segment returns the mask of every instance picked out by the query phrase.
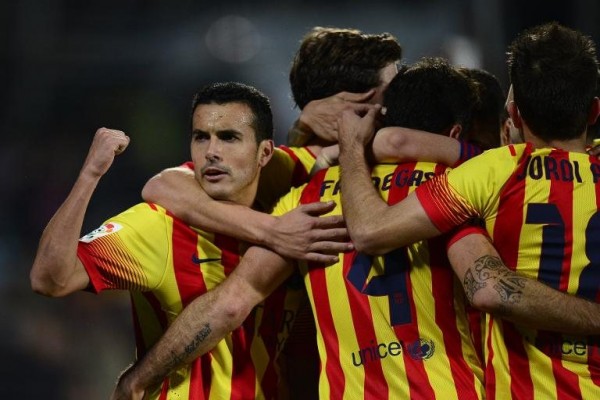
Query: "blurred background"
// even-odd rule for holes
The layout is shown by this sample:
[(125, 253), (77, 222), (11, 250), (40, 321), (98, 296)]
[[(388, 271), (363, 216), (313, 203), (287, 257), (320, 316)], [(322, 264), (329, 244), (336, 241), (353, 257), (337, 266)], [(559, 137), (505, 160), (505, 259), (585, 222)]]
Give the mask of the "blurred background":
[(484, 68), (496, 75), (507, 90), (505, 48), (515, 35), (526, 27), (553, 20), (581, 30), (600, 42), (600, 3), (593, 0), (552, 1), (480, 0), (309, 1), (271, 0), (204, 2), (185, 0), (171, 2), (151, 0), (143, 1), (8, 0), (0, 2), (0, 127), (2, 134), (0, 149), (0, 220), (4, 228), (0, 233), (0, 398), (107, 399), (118, 374), (135, 356), (128, 297), (125, 293), (77, 294), (65, 299), (48, 299), (31, 293), (28, 275), (42, 229), (67, 194), (78, 173), (96, 129), (103, 126), (124, 130), (133, 141), (102, 181), (89, 208), (83, 234), (99, 226), (103, 220), (141, 200), (140, 191), (146, 180), (162, 169), (188, 160), (188, 118), (192, 95), (199, 86), (212, 81), (235, 80), (254, 85), (270, 97), (274, 111), (277, 144), (284, 143), (286, 132), (298, 114), (289, 92), (288, 71), (294, 53), (303, 35), (315, 25), (357, 28), (368, 33), (391, 32), (403, 45), (405, 62), (412, 62), (423, 56), (443, 56), (460, 65)]

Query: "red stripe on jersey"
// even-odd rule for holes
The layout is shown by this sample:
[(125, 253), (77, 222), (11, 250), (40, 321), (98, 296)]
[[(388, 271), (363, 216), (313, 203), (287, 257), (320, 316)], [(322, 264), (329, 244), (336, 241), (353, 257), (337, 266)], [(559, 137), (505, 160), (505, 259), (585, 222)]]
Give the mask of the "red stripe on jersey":
[(531, 376), (528, 357), (522, 342), (522, 337), (513, 324), (506, 321), (496, 321), (496, 323), (501, 323), (503, 326), (504, 343), (510, 344), (508, 358), (509, 368), (511, 379), (511, 394), (513, 399), (533, 399), (534, 395), (533, 382)]
[(200, 357), (201, 376), (204, 388), (204, 399), (210, 399), (211, 386), (210, 384), (212, 375), (211, 374), (211, 368), (212, 356), (210, 352)]
[[(193, 263), (193, 256), (197, 254), (198, 234), (182, 221), (173, 216), (173, 232), (172, 236), (174, 273), (183, 307), (184, 308), (193, 300), (197, 297), (207, 292), (207, 287), (201, 272), (200, 266)], [(190, 396), (194, 396), (202, 394), (202, 390), (197, 389), (203, 385), (210, 387), (211, 380), (201, 380), (202, 374), (197, 372), (190, 376), (190, 387), (195, 387), (195, 393), (190, 392)], [(199, 365), (195, 363), (193, 365), (196, 369)], [(205, 355), (200, 358), (209, 357)]]
[(341, 371), (343, 371), (340, 363), (339, 342), (332, 317), (333, 313), (329, 300), (329, 296), (326, 290), (326, 286), (325, 269), (321, 266), (315, 266), (309, 270), (309, 275), (315, 307), (315, 316), (318, 323), (318, 328), (323, 338), (327, 357), (324, 368), (330, 388), (329, 399), (334, 400), (343, 398), (345, 383), (345, 378)]
[(201, 400), (208, 399), (208, 397), (204, 397), (203, 382), (203, 378), (201, 362), (203, 356), (194, 360), (191, 364), (190, 373), (189, 400)]
[(198, 234), (182, 221), (173, 216), (173, 231), (172, 235), (173, 253), (173, 263), (175, 267), (175, 276), (183, 306), (184, 308), (195, 298), (207, 292), (207, 288), (205, 283), (199, 266), (193, 263), (193, 258), (197, 253)]
[[(345, 378), (340, 362), (339, 345), (339, 341), (332, 317), (333, 313), (329, 299), (325, 275), (325, 271), (322, 265), (309, 265), (309, 279), (312, 290), (312, 294), (314, 305), (315, 318), (318, 325), (317, 327), (323, 338), (326, 355), (325, 366), (321, 365), (321, 374), (324, 371), (327, 380), (329, 384), (330, 392), (327, 398), (331, 400), (343, 399), (345, 384)], [(312, 178), (310, 182), (303, 191), (300, 201), (301, 204), (308, 204), (320, 200), (320, 189), (324, 179), (327, 170), (321, 170)]]
[(215, 234), (214, 241), (215, 245), (221, 250), (221, 263), (224, 268), (224, 272), (227, 277), (239, 263), (240, 257), (240, 243), (238, 240), (228, 236), (219, 234)]
[(523, 205), (525, 197), (525, 180), (516, 178), (519, 176), (523, 176), (528, 164), (528, 160), (529, 152), (526, 152), (519, 162), (519, 166), (508, 180), (500, 193), (498, 210), (493, 235), (493, 242), (501, 257), (505, 264), (512, 270), (516, 270), (519, 249), (520, 235), (520, 231), (513, 228), (522, 226), (523, 222)]
[(292, 180), (291, 184), (293, 187), (297, 187), (307, 182), (309, 177), (309, 172), (311, 171), (306, 171), (306, 169), (293, 150), (286, 146), (281, 145), (279, 148), (287, 153), (294, 162), (294, 168), (292, 174)]
[(159, 396), (159, 400), (167, 400), (168, 393), (170, 384), (169, 385), (169, 381), (168, 377), (166, 378), (165, 378), (161, 387), (161, 391)]
[[(417, 357), (413, 358), (410, 351), (406, 351), (408, 346), (412, 344), (420, 347), (417, 315), (414, 300), (410, 272), (411, 265), (408, 259), (406, 247), (401, 250), (398, 260), (402, 260), (402, 265), (394, 265), (394, 267), (403, 269), (405, 294), (401, 292), (390, 294), (390, 301), (408, 303), (410, 312), (410, 322), (404, 324), (396, 325), (393, 327), (397, 337), (401, 339), (403, 346), (402, 356), (406, 366), (405, 370), (408, 382), (411, 399), (432, 399), (436, 397), (423, 364), (423, 359)], [(388, 204), (392, 205), (407, 197), (409, 192), (409, 184), (401, 186), (399, 185), (392, 185), (388, 196)], [(398, 174), (403, 171), (410, 170), (409, 176), (415, 169), (416, 163), (406, 163), (398, 166), (394, 173), (393, 182)], [(386, 265), (386, 269), (393, 266)]]

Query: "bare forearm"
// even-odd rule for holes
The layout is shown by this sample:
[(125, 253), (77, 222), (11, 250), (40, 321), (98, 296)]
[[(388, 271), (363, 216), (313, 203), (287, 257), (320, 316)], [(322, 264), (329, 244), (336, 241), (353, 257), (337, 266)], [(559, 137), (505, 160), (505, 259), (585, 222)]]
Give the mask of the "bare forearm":
[(536, 280), (517, 275), (514, 271), (509, 270), (498, 257), (490, 256), (485, 256), (478, 259), (466, 275), (464, 279), (464, 287), (469, 299), (476, 301), (477, 296), (484, 296), (484, 290), (493, 290), (497, 300), (488, 301), (489, 309), (484, 310), (521, 325), (533, 328), (578, 335), (595, 335), (600, 333), (600, 304), (558, 291)]
[(441, 135), (418, 130), (396, 127), (390, 127), (379, 130), (375, 136), (372, 147), (374, 157), (377, 162), (394, 162), (423, 161), (439, 163), (450, 166), (456, 165), (460, 158), (460, 142), (455, 139)]
[(190, 363), (195, 359), (209, 351), (230, 332), (242, 323), (243, 317), (240, 313), (237, 317), (227, 318), (223, 315), (212, 311), (212, 306), (217, 305), (216, 300), (219, 290), (213, 290), (200, 297), (190, 304), (178, 317), (161, 338), (143, 358), (137, 362), (133, 368), (122, 379), (125, 386), (129, 384), (136, 388), (141, 388), (145, 389), (158, 384), (168, 375), (180, 367)]
[[(342, 203), (347, 226), (352, 239), (360, 248), (361, 237), (363, 232), (369, 233), (374, 231), (375, 227), (371, 227), (372, 215), (379, 215), (385, 211), (386, 205), (376, 191), (371, 180), (370, 170), (368, 166), (364, 149), (357, 145), (347, 148), (341, 152), (339, 159), (341, 170), (341, 181)], [(365, 211), (370, 209), (370, 213)]]
[(215, 200), (208, 196), (196, 180), (192, 171), (181, 168), (173, 168), (164, 171), (150, 180), (145, 186), (142, 192), (144, 200), (159, 204), (190, 225), (204, 229), (208, 231), (226, 235), (255, 244), (265, 244), (269, 237), (268, 233), (275, 222), (275, 218), (267, 214), (261, 213), (244, 206)]

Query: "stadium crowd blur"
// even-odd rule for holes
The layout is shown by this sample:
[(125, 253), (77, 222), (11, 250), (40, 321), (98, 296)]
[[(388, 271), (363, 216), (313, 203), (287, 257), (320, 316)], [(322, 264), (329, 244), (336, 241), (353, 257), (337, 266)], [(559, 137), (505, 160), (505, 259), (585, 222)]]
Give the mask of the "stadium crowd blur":
[(0, 75), (3, 79), (0, 114), (2, 141), (0, 148), (0, 204), (2, 228), (0, 235), (0, 350), (2, 383), (0, 398), (107, 399), (119, 371), (132, 361), (134, 348), (128, 299), (125, 293), (103, 294), (103, 302), (86, 293), (51, 301), (31, 292), (28, 275), (40, 233), (72, 185), (96, 129), (103, 126), (124, 130), (133, 140), (126, 154), (118, 159), (94, 195), (83, 234), (100, 225), (104, 216), (111, 215), (139, 201), (143, 182), (162, 169), (188, 160), (188, 114), (191, 96), (198, 87), (208, 82), (234, 80), (254, 85), (270, 96), (275, 118), (276, 143), (280, 145), (298, 112), (291, 101), (288, 79), (289, 63), (302, 36), (312, 25), (356, 28), (369, 33), (390, 32), (402, 42), (405, 63), (426, 56), (446, 56), (453, 64), (483, 68), (496, 75), (507, 89), (508, 85), (505, 63), (506, 44), (522, 29), (551, 19), (581, 30), (600, 43), (600, 4), (592, 0), (519, 2), (511, 1), (443, 0), (373, 2), (273, 0), (207, 5), (203, 2), (181, 1), (175, 3), (152, 1), (91, 2), (22, 0), (1, 3)]

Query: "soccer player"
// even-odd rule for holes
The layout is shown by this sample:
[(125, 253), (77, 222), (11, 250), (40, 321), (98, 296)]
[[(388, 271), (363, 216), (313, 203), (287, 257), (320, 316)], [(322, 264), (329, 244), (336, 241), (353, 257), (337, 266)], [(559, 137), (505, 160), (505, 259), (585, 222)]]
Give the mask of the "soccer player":
[[(211, 290), (226, 278), (237, 265), (243, 246), (233, 238), (188, 226), (165, 209), (153, 203), (141, 203), (106, 221), (101, 227), (78, 240), (86, 209), (98, 181), (108, 170), (115, 156), (127, 147), (129, 139), (123, 132), (102, 128), (97, 131), (85, 162), (70, 194), (51, 220), (43, 233), (31, 271), (31, 285), (36, 292), (50, 296), (64, 296), (79, 290), (98, 292), (110, 289), (122, 289), (131, 291), (138, 358), (142, 356), (159, 338), (184, 307), (196, 297)], [(209, 197), (249, 207), (254, 203), (260, 171), (269, 161), (273, 153), (271, 108), (268, 99), (256, 89), (236, 82), (205, 86), (194, 98), (191, 121), (192, 132), (190, 148), (196, 178)], [(243, 325), (215, 345), (211, 353), (176, 371), (147, 393), (149, 398), (190, 399), (225, 397), (233, 399), (274, 398), (278, 397), (278, 372), (275, 362), (292, 324), (303, 291), (301, 286), (288, 282), (267, 299)], [(346, 248), (344, 243), (336, 250), (336, 244), (329, 241), (325, 244), (337, 252)], [(324, 218), (332, 226), (336, 226), (341, 218)], [(333, 261), (338, 257), (323, 255)]]
[[(596, 96), (598, 69), (595, 46), (592, 40), (581, 33), (555, 23), (549, 23), (524, 31), (510, 44), (508, 63), (514, 98), (507, 110), (526, 143), (491, 150), (422, 186), (404, 201), (391, 206), (384, 203), (370, 184), (369, 168), (364, 155), (364, 147), (373, 131), (373, 120), (346, 113), (341, 121), (340, 132), (343, 203), (347, 224), (356, 248), (370, 253), (384, 253), (418, 239), (435, 236), (473, 217), (481, 218), (503, 261), (520, 276), (534, 278), (557, 290), (590, 300), (574, 307), (566, 300), (550, 300), (559, 319), (554, 321), (557, 329), (572, 330), (568, 319), (577, 319), (587, 322), (590, 334), (597, 334), (598, 313), (595, 309), (600, 281), (597, 240), (598, 180), (600, 165), (597, 159), (586, 154), (586, 127), (595, 122), (600, 111), (600, 102)], [(514, 323), (489, 314), (486, 326), (485, 363), (487, 398), (543, 399), (596, 398), (600, 389), (598, 336), (565, 335), (552, 334), (544, 330), (549, 328), (525, 320)], [(475, 278), (471, 293), (478, 294), (484, 274), (489, 274), (488, 262), (499, 263), (499, 258), (484, 259), (473, 266), (471, 278)], [(471, 253), (476, 254), (478, 247), (472, 246)]]
[[(419, 333), (398, 319), (407, 315), (398, 315), (405, 292), (393, 288), (403, 282), (400, 273), (387, 282), (374, 282), (370, 287), (364, 287), (371, 261), (382, 267), (409, 262), (405, 253), (400, 252), (389, 257), (374, 260), (352, 253), (341, 255), (340, 262), (326, 268), (315, 265), (304, 265), (302, 269), (319, 331), (318, 340), (321, 359), (320, 398), (340, 398), (343, 393), (368, 397), (385, 392), (395, 396), (413, 393), (424, 396), (441, 395), (452, 388), (455, 398), (460, 393), (466, 398), (479, 398), (483, 389), (481, 367), (469, 335), (465, 311), (455, 312), (453, 306), (455, 294), (451, 271), (443, 255), (432, 261), (436, 285), (441, 285), (436, 294), (438, 303), (441, 307), (435, 319), (424, 303), (418, 304), (422, 313), (419, 317), (427, 320)], [(438, 60), (428, 60), (394, 79), (390, 88), (397, 96), (388, 100), (394, 110), (386, 116), (391, 124), (406, 123), (411, 127), (452, 134), (467, 123), (475, 97), (466, 78), (448, 65)], [(188, 349), (194, 353), (209, 349), (218, 333), (234, 328), (238, 317), (250, 308), (253, 302), (237, 305), (257, 294), (252, 288), (238, 294), (236, 300), (227, 297), (231, 294), (218, 288), (205, 297), (209, 303), (228, 304), (226, 309), (201, 308), (215, 334), (200, 338), (195, 331), (189, 332), (187, 323), (177, 324), (158, 345), (158, 355), (154, 350), (122, 383), (126, 385), (137, 385), (162, 373), (163, 350), (171, 345), (170, 341), (196, 337)], [(327, 199), (340, 199), (336, 184), (337, 167), (317, 175), (304, 190), (294, 190), (281, 201), (276, 210), (278, 214), (304, 203)], [(282, 269), (274, 269), (274, 265), (284, 263), (283, 275), (290, 273), (291, 267), (277, 255), (269, 255), (264, 259), (254, 257), (253, 251), (249, 260), (260, 262), (264, 269), (260, 279), (270, 289), (273, 281), (279, 281)], [(425, 170), (413, 163), (405, 173), (406, 189), (425, 180), (426, 176), (444, 170), (444, 165), (424, 164)], [(390, 178), (396, 169), (396, 165), (384, 165), (378, 169), (382, 190), (386, 190)], [(431, 284), (431, 273), (424, 267), (419, 269), (416, 285), (422, 290)], [(404, 96), (418, 98), (411, 108), (399, 103)], [(408, 124), (410, 119), (424, 121), (417, 125)], [(184, 311), (190, 319), (195, 313), (191, 310)], [(428, 111), (422, 110), (421, 104), (429, 104)], [(224, 312), (229, 318), (217, 317)], [(254, 282), (257, 278), (251, 277), (247, 282)], [(262, 254), (268, 252), (252, 248)], [(413, 253), (424, 255), (422, 250)]]

